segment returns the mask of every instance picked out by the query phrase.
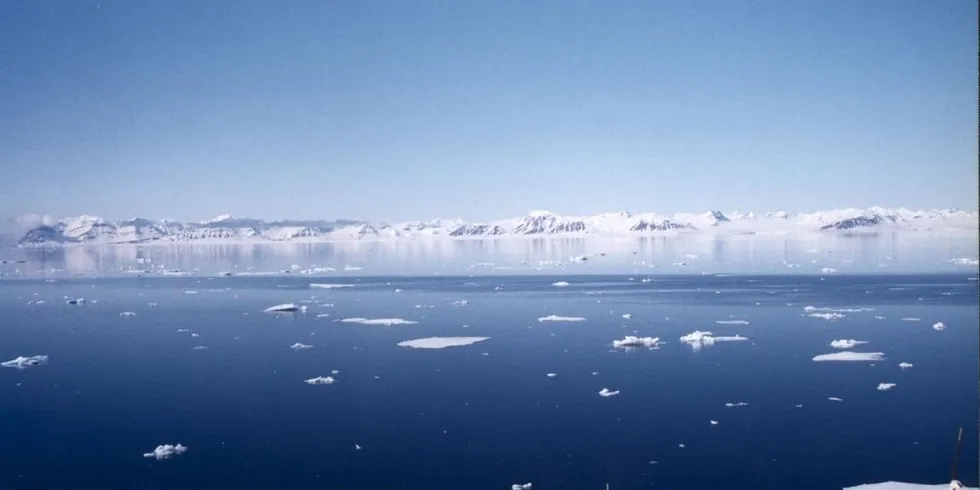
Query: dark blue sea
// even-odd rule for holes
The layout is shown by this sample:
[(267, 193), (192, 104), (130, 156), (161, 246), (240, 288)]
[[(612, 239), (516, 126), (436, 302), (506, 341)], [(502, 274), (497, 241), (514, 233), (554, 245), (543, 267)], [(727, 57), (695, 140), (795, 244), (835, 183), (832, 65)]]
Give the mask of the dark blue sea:
[[(16, 277), (0, 280), (0, 361), (39, 354), (50, 356), (46, 364), (25, 369), (0, 368), (0, 489), (506, 489), (516, 483), (533, 483), (533, 489), (711, 489), (827, 489), (888, 480), (936, 483), (948, 481), (958, 427), (965, 429), (959, 472), (964, 484), (978, 485), (978, 290), (975, 269), (945, 274), (587, 275), (370, 276), (312, 277), (289, 275), (238, 277)], [(827, 345), (836, 338), (868, 341), (851, 350), (885, 353), (877, 362), (813, 362), (813, 356), (839, 351)], [(472, 345), (435, 350), (398, 347), (397, 342), (433, 336), (483, 336), (491, 339)], [(678, 339), (695, 330), (750, 339), (692, 348)], [(610, 343), (627, 335), (660, 337), (660, 349), (614, 350)], [(162, 461), (142, 456), (160, 444), (187, 445), (187, 452)], [(404, 319), (418, 323), (389, 326), (339, 322), (355, 317)], [(807, 316), (806, 306), (850, 310), (834, 321)], [(290, 301), (307, 311), (272, 315), (263, 309)], [(333, 385), (309, 385), (303, 380), (335, 372)], [(538, 322), (549, 315), (586, 318), (579, 322)], [(351, 284), (350, 288), (310, 289), (310, 283)], [(617, 396), (599, 397), (602, 387), (621, 392)], [(84, 305), (65, 304), (70, 297), (85, 297)], [(877, 391), (878, 383), (896, 383), (891, 391)], [(303, 351), (289, 348), (297, 342), (314, 346)]]

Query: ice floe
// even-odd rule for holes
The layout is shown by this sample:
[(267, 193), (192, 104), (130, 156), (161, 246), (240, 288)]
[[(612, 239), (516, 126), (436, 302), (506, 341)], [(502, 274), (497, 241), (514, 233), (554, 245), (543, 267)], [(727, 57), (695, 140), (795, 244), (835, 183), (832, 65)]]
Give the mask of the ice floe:
[(164, 445), (159, 445), (151, 452), (142, 454), (144, 458), (153, 458), (157, 460), (162, 460), (171, 458), (173, 456), (182, 454), (187, 451), (188, 447), (179, 443), (175, 445), (166, 444)]
[(658, 337), (648, 337), (626, 336), (620, 340), (614, 340), (611, 345), (615, 348), (635, 348), (644, 347), (653, 349), (659, 346), (660, 342)]
[(333, 384), (336, 380), (330, 376), (324, 377), (320, 377), (316, 377), (305, 380), (304, 382), (308, 384), (313, 385)]
[(720, 423), (717, 421), (713, 420), (709, 420), (710, 425), (717, 425)]
[(300, 307), (294, 303), (286, 303), (282, 304), (276, 305), (265, 309), (264, 312), (280, 313), (281, 312), (294, 312), (299, 311)]
[(552, 314), (547, 316), (538, 318), (537, 321), (540, 322), (581, 322), (587, 320), (582, 317), (560, 316)]
[(532, 483), (528, 482), (530, 483), (518, 484), (514, 484), (511, 486), (511, 490), (531, 490), (533, 486)]
[(48, 359), (48, 355), (37, 355), (29, 357), (19, 356), (14, 359), (0, 363), (0, 366), (21, 369), (37, 366), (47, 363)]
[(841, 402), (844, 400), (838, 397), (828, 397), (828, 400), (831, 401)]
[(743, 402), (739, 401), (741, 402), (729, 402), (725, 403), (725, 406), (730, 408), (747, 406), (748, 404), (747, 402)]
[(867, 341), (863, 341), (851, 339), (839, 339), (831, 342), (829, 345), (834, 348), (841, 349), (849, 349), (853, 348), (857, 345), (869, 343)]
[(748, 325), (750, 321), (744, 320), (716, 320), (714, 323), (722, 325)]
[(921, 321), (921, 318), (915, 317), (905, 317), (901, 318), (902, 321), (911, 322), (917, 322)]
[(821, 269), (821, 273), (824, 274), (832, 274), (837, 272), (839, 271), (835, 268), (825, 267)]
[(597, 393), (602, 397), (609, 397), (618, 395), (621, 392), (618, 390), (610, 390), (607, 388), (603, 388)]
[(290, 346), (290, 349), (297, 350), (309, 349), (314, 347), (313, 345), (309, 345), (297, 342)]
[(626, 314), (622, 314), (621, 317), (624, 319), (631, 319), (631, 314), (627, 313)]
[(204, 345), (200, 345), (192, 347), (192, 350), (207, 350), (208, 348), (208, 346)]
[(964, 258), (953, 258), (946, 261), (947, 262), (955, 265), (968, 266), (976, 266), (980, 265), (980, 260), (976, 259)]
[(119, 315), (121, 317), (130, 317), (137, 316), (137, 314), (136, 312), (128, 311), (123, 311), (125, 312), (120, 312)]
[(938, 322), (934, 324), (933, 323), (932, 328), (937, 331), (941, 331), (945, 330), (946, 326), (943, 322)]
[(351, 288), (355, 286), (351, 284), (337, 284), (315, 283), (311, 283), (308, 287), (315, 289), (332, 289)]
[(403, 325), (416, 324), (419, 322), (398, 318), (385, 318), (371, 319), (359, 317), (353, 317), (339, 320), (344, 323), (353, 323), (365, 325), (379, 325), (386, 326)]
[(86, 302), (85, 298), (69, 298), (66, 300), (66, 304), (73, 305), (82, 305), (86, 303)]
[(953, 486), (949, 483), (935, 484), (919, 484), (890, 481), (886, 482), (865, 484), (850, 487), (846, 487), (842, 490), (979, 490), (975, 487)]
[(825, 307), (805, 306), (803, 311), (807, 313), (820, 312), (852, 313), (875, 311), (875, 308), (835, 308)]
[(557, 287), (568, 287), (570, 284), (568, 282), (564, 281), (560, 281), (553, 283), (552, 286)]
[(901, 362), (899, 365), (900, 369), (905, 370), (913, 367), (913, 364), (906, 362)]
[(555, 373), (548, 373), (547, 372), (546, 377), (553, 378), (557, 376), (557, 374)]
[(813, 358), (813, 361), (817, 362), (834, 361), (855, 362), (870, 361), (880, 361), (884, 359), (884, 353), (878, 352), (863, 352), (843, 351), (834, 353), (818, 355)]
[(880, 383), (877, 387), (877, 391), (888, 391), (898, 385), (895, 383)]
[(729, 336), (715, 336), (709, 331), (697, 331), (697, 330), (679, 338), (682, 343), (688, 344), (696, 351), (700, 350), (702, 347), (714, 345), (717, 342), (740, 341), (748, 340), (748, 338), (739, 335)]
[(451, 347), (465, 346), (488, 340), (490, 337), (429, 337), (399, 342), (397, 346), (421, 349), (441, 349)]
[(846, 317), (844, 314), (835, 312), (827, 312), (825, 313), (809, 313), (807, 316), (815, 318), (818, 318), (830, 321), (834, 321), (842, 319)]

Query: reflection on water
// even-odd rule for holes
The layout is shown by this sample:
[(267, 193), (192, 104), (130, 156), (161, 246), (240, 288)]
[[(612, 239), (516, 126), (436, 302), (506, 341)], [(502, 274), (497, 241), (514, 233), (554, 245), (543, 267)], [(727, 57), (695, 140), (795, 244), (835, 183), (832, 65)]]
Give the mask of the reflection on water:
[(774, 236), (689, 234), (685, 235), (602, 238), (521, 238), (449, 240), (445, 239), (399, 240), (372, 242), (200, 245), (184, 244), (92, 246), (51, 249), (3, 249), (0, 258), (10, 261), (23, 260), (27, 262), (0, 264), (0, 273), (7, 277), (29, 277), (71, 275), (114, 275), (130, 269), (179, 269), (207, 275), (222, 272), (301, 270), (315, 266), (331, 268), (330, 274), (370, 275), (383, 274), (488, 274), (554, 272), (561, 269), (576, 273), (634, 273), (639, 274), (696, 273), (819, 273), (826, 267), (843, 273), (892, 272), (947, 272), (959, 269), (975, 275), (976, 267), (945, 263), (949, 258), (977, 258), (978, 238), (976, 233), (945, 235), (914, 233), (862, 233), (858, 234), (819, 234)]

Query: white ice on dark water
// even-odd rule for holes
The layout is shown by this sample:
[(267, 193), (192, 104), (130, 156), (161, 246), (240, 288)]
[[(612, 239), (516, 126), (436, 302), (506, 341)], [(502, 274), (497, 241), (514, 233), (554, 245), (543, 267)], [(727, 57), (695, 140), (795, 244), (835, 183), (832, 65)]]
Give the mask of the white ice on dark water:
[(863, 341), (851, 339), (839, 339), (831, 342), (829, 345), (834, 348), (841, 349), (850, 349), (855, 347), (856, 345), (869, 343), (867, 341)]
[(946, 329), (945, 323), (941, 322), (936, 322), (936, 323), (932, 325), (932, 328), (937, 331), (942, 331)]
[(714, 323), (722, 325), (748, 325), (750, 321), (742, 320), (716, 320)]
[(846, 317), (843, 313), (829, 312), (824, 313), (809, 313), (807, 316), (815, 318), (818, 318), (830, 321), (840, 320)]
[(699, 331), (697, 330), (679, 338), (680, 341), (691, 346), (693, 350), (698, 351), (705, 346), (711, 346), (718, 342), (742, 341), (749, 340), (745, 337), (739, 335), (729, 336), (715, 336), (709, 331)]
[(641, 347), (652, 348), (656, 348), (659, 346), (660, 342), (658, 337), (648, 337), (626, 336), (620, 340), (614, 340), (611, 345), (615, 348), (637, 348)]
[(333, 377), (329, 376), (325, 377), (317, 377), (308, 379), (303, 382), (313, 385), (317, 385), (332, 384), (336, 381)]
[(290, 346), (291, 349), (296, 350), (300, 350), (313, 348), (315, 346), (297, 342)]
[(561, 316), (555, 315), (554, 314), (547, 316), (538, 318), (537, 321), (540, 322), (580, 322), (585, 321), (585, 318), (581, 317)]
[(120, 312), (119, 315), (121, 317), (128, 317), (137, 316), (137, 313), (130, 311), (123, 311), (125, 312)]
[(828, 397), (828, 400), (831, 401), (841, 402), (844, 400), (838, 397)]
[(743, 402), (739, 401), (741, 402), (729, 402), (725, 403), (725, 406), (730, 408), (735, 407), (741, 407), (746, 406), (749, 404), (747, 402)]
[(818, 362), (836, 361), (847, 362), (856, 362), (879, 361), (884, 360), (884, 353), (878, 352), (862, 352), (844, 351), (828, 354), (824, 354), (813, 357), (813, 361)]
[(934, 484), (921, 484), (890, 481), (887, 482), (864, 484), (848, 487), (844, 487), (843, 490), (954, 490), (980, 490), (975, 487), (962, 487), (964, 486), (954, 487), (950, 483)]
[(25, 369), (29, 367), (39, 366), (48, 362), (48, 355), (36, 355), (27, 357), (23, 356), (19, 356), (11, 360), (0, 363), (0, 366), (21, 369)]
[(900, 369), (905, 370), (913, 367), (913, 364), (906, 362), (901, 362), (899, 365)]
[(878, 392), (879, 391), (886, 391), (890, 390), (896, 386), (898, 385), (895, 383), (880, 383), (877, 387)]
[(175, 445), (166, 444), (164, 445), (159, 445), (151, 452), (142, 454), (144, 458), (153, 458), (157, 460), (162, 460), (171, 458), (172, 456), (179, 455), (187, 451), (188, 447), (179, 443)]
[(610, 397), (618, 395), (621, 392), (618, 390), (610, 390), (607, 388), (603, 388), (597, 393), (602, 397)]
[(552, 286), (557, 287), (568, 287), (569, 285), (569, 283), (565, 281), (560, 281), (553, 283)]
[(286, 303), (282, 304), (276, 305), (265, 309), (264, 312), (278, 313), (285, 312), (295, 312), (299, 310), (299, 306), (294, 303)]
[(532, 483), (528, 482), (530, 483), (518, 484), (514, 484), (511, 486), (511, 490), (531, 490), (533, 486)]
[(350, 288), (355, 286), (351, 284), (335, 284), (315, 283), (311, 283), (309, 287), (315, 289), (331, 289)]
[(399, 342), (397, 346), (421, 349), (441, 349), (449, 347), (455, 347), (471, 345), (480, 342), (490, 339), (487, 337), (429, 337)]
[(385, 318), (371, 319), (359, 317), (353, 317), (339, 320), (344, 323), (353, 323), (365, 325), (377, 325), (386, 326), (403, 325), (416, 324), (419, 322), (398, 318)]

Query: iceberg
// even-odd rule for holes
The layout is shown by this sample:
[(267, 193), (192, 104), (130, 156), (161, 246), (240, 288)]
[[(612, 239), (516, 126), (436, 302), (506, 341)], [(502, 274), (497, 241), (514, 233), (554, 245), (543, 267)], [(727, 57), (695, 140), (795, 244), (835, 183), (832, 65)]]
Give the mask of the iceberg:
[(860, 344), (865, 344), (869, 342), (851, 339), (839, 339), (831, 342), (829, 345), (834, 348), (841, 349), (850, 349)]
[(304, 382), (311, 385), (318, 385), (331, 384), (335, 383), (335, 379), (330, 376), (325, 377), (316, 377), (305, 380)]
[(880, 383), (877, 387), (877, 391), (888, 391), (898, 385), (895, 383)]
[(829, 354), (824, 354), (813, 357), (813, 361), (818, 362), (834, 361), (849, 362), (880, 361), (884, 359), (884, 353), (878, 352), (862, 352), (845, 351)]
[(449, 347), (465, 346), (488, 340), (490, 337), (429, 337), (399, 342), (397, 345), (401, 347), (406, 347), (420, 349), (441, 349)]
[(39, 366), (48, 362), (48, 355), (36, 355), (28, 357), (19, 356), (14, 359), (0, 363), (0, 366), (21, 369), (25, 369), (29, 367)]
[(345, 323), (353, 323), (367, 325), (379, 325), (386, 326), (403, 325), (416, 324), (419, 322), (397, 318), (387, 318), (371, 319), (359, 317), (354, 317), (352, 318), (346, 318), (339, 321)]
[(620, 340), (614, 340), (611, 345), (615, 348), (634, 348), (645, 347), (653, 349), (658, 347), (660, 342), (658, 337), (648, 337), (626, 336)]
[(602, 397), (609, 397), (618, 395), (620, 393), (619, 389), (614, 391), (607, 388), (603, 388), (597, 393)]
[(525, 483), (523, 484), (514, 484), (511, 486), (511, 490), (531, 490), (532, 488), (532, 483)]
[(815, 318), (819, 318), (824, 319), (830, 321), (834, 321), (842, 319), (847, 316), (841, 313), (831, 312), (827, 313), (809, 313), (807, 316)]
[(698, 351), (705, 346), (712, 346), (717, 342), (740, 341), (748, 340), (747, 338), (736, 334), (735, 336), (715, 336), (709, 331), (699, 331), (697, 330), (678, 339), (683, 343), (689, 344), (693, 350)]
[(736, 403), (729, 402), (725, 403), (725, 406), (730, 408), (737, 407), (748, 406), (748, 402), (743, 402), (739, 401), (741, 402), (734, 402)]
[(290, 346), (290, 348), (294, 350), (298, 350), (309, 349), (314, 347), (313, 345), (309, 345), (297, 342)]
[(315, 289), (331, 289), (350, 288), (355, 286), (351, 284), (331, 284), (315, 283), (311, 283), (308, 287)]
[(564, 281), (560, 281), (553, 283), (552, 286), (557, 287), (568, 287), (570, 284), (568, 282)]
[(187, 451), (188, 448), (179, 443), (175, 445), (166, 444), (164, 445), (159, 445), (151, 452), (142, 454), (144, 458), (153, 458), (157, 460), (162, 460), (171, 458), (173, 456), (181, 454)]
[(579, 317), (559, 316), (553, 314), (545, 317), (541, 317), (536, 320), (539, 322), (580, 322), (585, 321), (585, 317)]
[(278, 313), (287, 312), (295, 312), (299, 310), (299, 306), (294, 303), (285, 303), (270, 307), (265, 309), (264, 312)]
[(901, 362), (899, 365), (900, 369), (905, 370), (913, 367), (913, 364), (905, 362)]
[(937, 331), (942, 331), (946, 328), (945, 324), (941, 322), (938, 322), (934, 324), (933, 323), (932, 328)]

